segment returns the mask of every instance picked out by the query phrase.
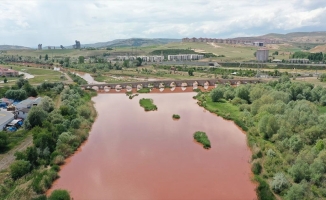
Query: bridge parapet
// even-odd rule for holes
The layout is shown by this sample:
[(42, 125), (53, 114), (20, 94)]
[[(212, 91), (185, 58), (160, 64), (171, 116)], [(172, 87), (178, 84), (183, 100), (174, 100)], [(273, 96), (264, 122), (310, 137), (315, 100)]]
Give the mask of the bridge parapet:
[(227, 83), (232, 85), (236, 85), (252, 83), (258, 83), (262, 81), (259, 79), (206, 79), (208, 80), (202, 79), (195, 79), (193, 80), (167, 80), (155, 81), (137, 82), (117, 83), (95, 84), (91, 84), (81, 85), (82, 88), (86, 89), (90, 88), (97, 87), (100, 89), (104, 89), (104, 87), (115, 88), (119, 85), (123, 88), (125, 88), (128, 86), (135, 88), (140, 85), (144, 88), (151, 87), (159, 88), (162, 84), (166, 87), (171, 87), (172, 83), (174, 83), (176, 87), (182, 87), (183, 85), (187, 85), (187, 87), (191, 87), (196, 83), (200, 86), (204, 86), (206, 85), (211, 86), (215, 86), (216, 82), (218, 84), (225, 84)]

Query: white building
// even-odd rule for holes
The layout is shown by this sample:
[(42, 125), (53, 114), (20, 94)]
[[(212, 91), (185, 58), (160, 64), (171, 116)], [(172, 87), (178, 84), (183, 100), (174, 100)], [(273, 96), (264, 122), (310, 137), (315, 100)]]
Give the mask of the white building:
[(164, 60), (164, 56), (117, 56), (117, 59), (120, 61), (128, 60), (132, 61), (138, 59), (136, 58), (140, 58), (145, 62), (162, 62)]
[(11, 112), (4, 111), (0, 111), (0, 131), (2, 131), (8, 123), (10, 123), (13, 119), (14, 121), (14, 114)]
[(22, 118), (25, 119), (27, 117), (28, 113), (32, 106), (36, 106), (41, 102), (42, 98), (40, 97), (36, 98), (32, 97), (30, 97), (26, 99), (17, 104), (16, 105), (16, 111), (18, 118)]
[(168, 55), (168, 60), (171, 61), (175, 61), (173, 60), (177, 61), (190, 60), (199, 60), (204, 58), (204, 55), (198, 54), (182, 54), (178, 55)]
[(256, 52), (256, 57), (257, 61), (261, 62), (265, 62), (268, 61), (269, 55), (269, 50), (267, 49), (258, 49)]

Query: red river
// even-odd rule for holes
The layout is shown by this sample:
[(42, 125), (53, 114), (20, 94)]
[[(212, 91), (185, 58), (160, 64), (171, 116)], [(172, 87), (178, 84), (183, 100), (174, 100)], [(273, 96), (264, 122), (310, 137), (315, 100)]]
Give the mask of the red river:
[[(183, 92), (185, 93), (141, 94), (131, 100), (124, 94), (101, 94), (93, 98), (98, 115), (90, 133), (89, 138), (73, 156), (68, 159), (59, 172), (60, 177), (54, 184), (48, 194), (55, 189), (65, 189), (69, 191), (74, 200), (218, 200), (249, 200), (258, 199), (255, 192), (256, 184), (251, 181), (252, 177), (249, 160), (252, 155), (246, 143), (246, 135), (231, 121), (227, 121), (199, 107), (192, 98), (196, 93), (192, 92)], [(193, 134), (197, 131), (205, 131), (213, 147), (206, 151), (202, 145), (194, 141)], [(159, 110), (147, 112), (139, 105), (139, 98), (152, 98)], [(172, 114), (179, 114), (181, 118), (177, 120), (172, 119)]]

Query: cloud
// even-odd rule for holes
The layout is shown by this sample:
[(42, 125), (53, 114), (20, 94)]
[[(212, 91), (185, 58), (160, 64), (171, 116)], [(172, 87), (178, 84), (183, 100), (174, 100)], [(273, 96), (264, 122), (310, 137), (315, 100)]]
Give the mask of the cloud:
[(93, 1), (89, 0), (67, 1), (60, 0), (54, 1), (39, 0), (23, 1), (1, 0), (0, 5), (0, 43), (22, 45), (35, 47), (39, 43), (45, 45), (71, 45), (76, 39), (84, 43), (89, 43), (105, 41), (116, 39), (136, 37), (161, 38), (206, 37), (226, 38), (237, 36), (248, 36), (265, 34), (271, 32), (283, 33), (293, 31), (321, 31), (326, 29), (326, 2), (322, 0), (276, 0), (272, 1), (256, 0), (247, 1), (239, 0), (167, 0), (163, 1), (153, 0), (125, 0)]

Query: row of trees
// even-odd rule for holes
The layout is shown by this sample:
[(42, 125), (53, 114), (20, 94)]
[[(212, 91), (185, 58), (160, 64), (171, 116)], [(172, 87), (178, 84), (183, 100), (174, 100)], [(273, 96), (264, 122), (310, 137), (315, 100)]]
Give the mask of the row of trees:
[(300, 52), (295, 52), (292, 56), (292, 58), (304, 58), (308, 59), (312, 61), (323, 61), (325, 58), (322, 52), (316, 53), (304, 52), (298, 51)]
[(252, 162), (253, 171), (261, 184), (258, 189), (258, 194), (260, 199), (275, 199), (272, 193), (268, 192), (269, 188), (275, 193), (286, 199), (318, 199), (326, 197), (326, 151), (325, 147), (326, 143), (326, 114), (319, 111), (320, 108), (326, 105), (326, 89), (319, 86), (315, 86), (308, 83), (291, 83), (288, 77), (282, 77), (277, 81), (273, 81), (265, 84), (247, 85), (242, 85), (236, 88), (228, 86), (219, 86), (210, 93), (210, 99), (214, 102), (227, 101), (239, 107), (241, 112), (239, 117), (235, 119), (237, 124), (247, 131), (247, 136), (248, 142), (253, 151)]
[[(25, 195), (32, 195), (28, 197), (30, 198), (38, 196), (39, 200), (47, 198), (44, 196), (39, 196), (44, 193), (51, 186), (53, 181), (58, 177), (57, 172), (59, 169), (58, 165), (64, 164), (64, 159), (73, 153), (88, 136), (88, 132), (93, 121), (93, 116), (89, 106), (87, 106), (91, 98), (89, 93), (82, 90), (77, 86), (62, 87), (58, 84), (44, 83), (38, 87), (40, 93), (44, 91), (50, 91), (54, 94), (61, 87), (60, 93), (61, 103), (57, 108), (54, 103), (51, 97), (44, 96), (41, 102), (38, 106), (32, 107), (24, 123), (24, 128), (30, 132), (33, 136), (33, 146), (27, 148), (25, 151), (15, 153), (16, 161), (10, 167), (10, 176), (0, 187), (0, 199), (13, 195), (22, 195), (27, 198)], [(28, 186), (25, 192), (21, 192), (17, 194), (11, 188), (21, 184), (27, 184)], [(52, 195), (56, 196), (57, 192)], [(30, 177), (27, 179), (22, 177)], [(53, 98), (59, 94), (57, 93)]]

